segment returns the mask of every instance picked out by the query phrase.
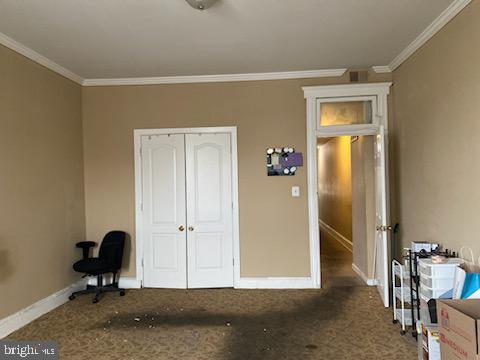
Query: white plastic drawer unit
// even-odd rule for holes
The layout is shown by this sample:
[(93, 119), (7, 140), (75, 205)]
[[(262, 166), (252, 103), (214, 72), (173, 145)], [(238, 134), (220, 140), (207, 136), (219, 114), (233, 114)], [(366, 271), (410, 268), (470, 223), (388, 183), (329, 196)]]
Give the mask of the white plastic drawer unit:
[(421, 283), (427, 287), (434, 289), (452, 289), (453, 287), (453, 282), (454, 278), (453, 276), (448, 278), (434, 278), (422, 274), (421, 276), (420, 274), (420, 283)]
[(424, 275), (433, 278), (431, 279), (438, 278), (450, 278), (454, 276), (455, 270), (456, 267), (464, 261), (458, 258), (451, 258), (445, 263), (432, 263), (432, 259), (419, 259), (419, 268), (420, 276)]
[(441, 289), (435, 289), (429, 288), (425, 286), (422, 284), (420, 284), (419, 292), (421, 296), (427, 299), (437, 299), (444, 294), (452, 289), (453, 288)]
[(453, 276), (449, 278), (434, 278), (424, 275), (421, 272), (420, 282), (426, 287), (434, 289), (449, 289), (453, 288), (454, 281), (454, 277)]

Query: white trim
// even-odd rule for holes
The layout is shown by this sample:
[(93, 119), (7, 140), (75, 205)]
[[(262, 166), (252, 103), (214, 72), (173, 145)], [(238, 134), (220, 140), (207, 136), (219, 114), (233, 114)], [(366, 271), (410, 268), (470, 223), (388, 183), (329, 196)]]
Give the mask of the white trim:
[(371, 279), (366, 276), (353, 262), (352, 264), (352, 270), (369, 286), (376, 286), (377, 284), (377, 283), (376, 279)]
[(187, 76), (144, 77), (140, 78), (127, 78), (85, 79), (82, 86), (110, 86), (133, 85), (177, 84), (186, 83), (199, 83), (222, 82), (254, 81), (265, 80), (299, 79), (306, 78), (331, 77), (338, 77), (343, 75), (348, 69), (326, 69), (322, 70), (295, 71), (285, 72), (250, 73), (238, 74), (197, 75)]
[(238, 180), (237, 126), (231, 126), (229, 127), (212, 127), (153, 129), (134, 129), (134, 156), (135, 178), (135, 217), (136, 221), (135, 228), (136, 270), (136, 280), (141, 287), (143, 283), (143, 264), (142, 209), (142, 179), (141, 156), (141, 137), (146, 135), (165, 134), (184, 134), (207, 133), (227, 133), (231, 135), (232, 187), (232, 195), (233, 217), (232, 221), (233, 241), (233, 248), (234, 276), (233, 283), (235, 288), (240, 279), (240, 245), (239, 222)]
[(451, 20), (467, 6), (472, 0), (455, 0), (451, 5), (440, 14), (430, 25), (407, 46), (400, 54), (395, 57), (389, 65), (389, 67), (392, 71), (399, 67), (404, 62), (437, 33)]
[(234, 288), (241, 289), (305, 289), (316, 288), (312, 278), (308, 277), (245, 277), (240, 279)]
[[(323, 128), (321, 131), (317, 130), (317, 99), (322, 98), (363, 96), (376, 95), (378, 108), (379, 124), (388, 129), (388, 125), (387, 96), (392, 83), (387, 82), (385, 83), (354, 84), (340, 85), (313, 86), (303, 87), (306, 104), (307, 122), (306, 126), (307, 130), (307, 182), (309, 226), (311, 276), (315, 287), (320, 287), (321, 282), (320, 259), (320, 244), (318, 218), (318, 199), (317, 156), (317, 137), (327, 135)], [(362, 131), (369, 132), (373, 129), (372, 125), (377, 129), (378, 125), (370, 124), (363, 125), (343, 125), (343, 133), (340, 127), (336, 127), (335, 132), (336, 136), (346, 135), (350, 136), (355, 135)], [(388, 160), (388, 151), (386, 151), (386, 160)], [(388, 184), (388, 171), (386, 174)], [(388, 170), (388, 162), (386, 168)]]
[(353, 253), (353, 245), (352, 241), (347, 238), (330, 226), (320, 219), (319, 220), (319, 225), (321, 229), (327, 233), (335, 240), (341, 245), (346, 248), (349, 252)]
[(234, 286), (239, 283), (241, 271), (240, 270), (240, 238), (239, 215), (239, 204), (238, 181), (238, 163), (237, 140), (237, 127), (231, 127), (231, 153), (232, 169), (231, 167), (232, 175), (232, 197), (233, 215), (232, 213), (233, 222), (232, 226), (233, 230), (233, 245), (234, 277)]
[(321, 273), (320, 242), (319, 238), (318, 213), (317, 160), (316, 114), (317, 110), (316, 98), (308, 98), (307, 101), (307, 182), (308, 205), (309, 225), (310, 265), (311, 263), (311, 275), (315, 288), (321, 288)]
[(143, 285), (143, 233), (142, 229), (143, 219), (142, 212), (143, 206), (142, 202), (143, 198), (142, 175), (142, 165), (141, 142), (141, 135), (140, 130), (134, 130), (134, 174), (135, 196), (135, 243), (136, 265), (136, 279), (140, 284), (141, 288)]
[(340, 85), (331, 85), (309, 86), (302, 87), (305, 98), (327, 98), (342, 97), (365, 96), (370, 96), (389, 95), (389, 89), (392, 84), (391, 82), (381, 82), (379, 83), (346, 84)]
[(83, 85), (84, 79), (78, 75), (47, 58), (24, 45), (16, 41), (4, 34), (0, 32), (0, 44), (18, 53), (43, 66), (73, 81), (78, 84)]
[(323, 126), (320, 130), (316, 130), (317, 137), (325, 137), (344, 136), (347, 132), (349, 136), (374, 135), (378, 134), (379, 125), (373, 124), (361, 124), (357, 125), (341, 125)]
[(71, 293), (82, 289), (86, 284), (85, 278), (45, 298), (7, 317), (0, 320), (0, 339), (5, 337), (24, 326), (43, 315), (51, 311), (57, 307), (67, 302)]
[(392, 71), (392, 70), (389, 65), (385, 65), (387, 66), (372, 66), (372, 70), (376, 73), (391, 73)]
[[(136, 279), (138, 278), (132, 277), (120, 277), (119, 282), (119, 286), (120, 288), (129, 289), (140, 289), (141, 287), (141, 282)], [(88, 285), (91, 285), (96, 286), (97, 284), (97, 278), (95, 277), (90, 277), (88, 280)], [(104, 274), (104, 284), (108, 284), (111, 280), (111, 276), (105, 276)]]

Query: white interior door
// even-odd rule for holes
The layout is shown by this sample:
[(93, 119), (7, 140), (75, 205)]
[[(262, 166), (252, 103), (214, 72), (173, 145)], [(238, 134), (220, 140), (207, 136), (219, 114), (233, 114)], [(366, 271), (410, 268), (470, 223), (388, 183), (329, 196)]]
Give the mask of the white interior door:
[(187, 238), (188, 288), (233, 287), (233, 258), (232, 207), (231, 156), (230, 134), (186, 134), (186, 173), (187, 195)]
[(143, 251), (144, 287), (179, 288), (186, 288), (187, 284), (186, 235), (185, 222), (186, 218), (185, 189), (185, 134), (173, 134), (171, 135), (162, 135), (142, 136), (142, 142), (143, 216), (143, 239), (144, 247)]
[(375, 180), (376, 194), (376, 215), (375, 270), (375, 275), (377, 283), (377, 287), (385, 307), (389, 307), (389, 255), (387, 237), (387, 208), (386, 185), (385, 137), (383, 126), (380, 126), (379, 131), (376, 137), (375, 148)]

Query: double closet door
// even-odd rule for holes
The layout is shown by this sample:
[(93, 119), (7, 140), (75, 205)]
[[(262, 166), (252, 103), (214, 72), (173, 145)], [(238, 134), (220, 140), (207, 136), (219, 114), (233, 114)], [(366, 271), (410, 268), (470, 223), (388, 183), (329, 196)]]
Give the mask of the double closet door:
[(231, 143), (230, 134), (214, 133), (143, 136), (141, 145), (143, 190), (143, 265), (144, 287), (186, 288), (233, 287), (232, 191), (231, 166)]

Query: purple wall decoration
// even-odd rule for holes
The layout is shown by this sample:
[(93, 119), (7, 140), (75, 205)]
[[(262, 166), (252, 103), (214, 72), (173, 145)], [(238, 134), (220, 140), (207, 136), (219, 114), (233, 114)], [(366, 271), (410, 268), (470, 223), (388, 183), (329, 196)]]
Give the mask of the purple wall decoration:
[(302, 153), (296, 153), (293, 148), (287, 146), (282, 148), (276, 147), (268, 148), (266, 152), (267, 154), (267, 176), (293, 176), (297, 170), (299, 166), (303, 166), (303, 157)]

